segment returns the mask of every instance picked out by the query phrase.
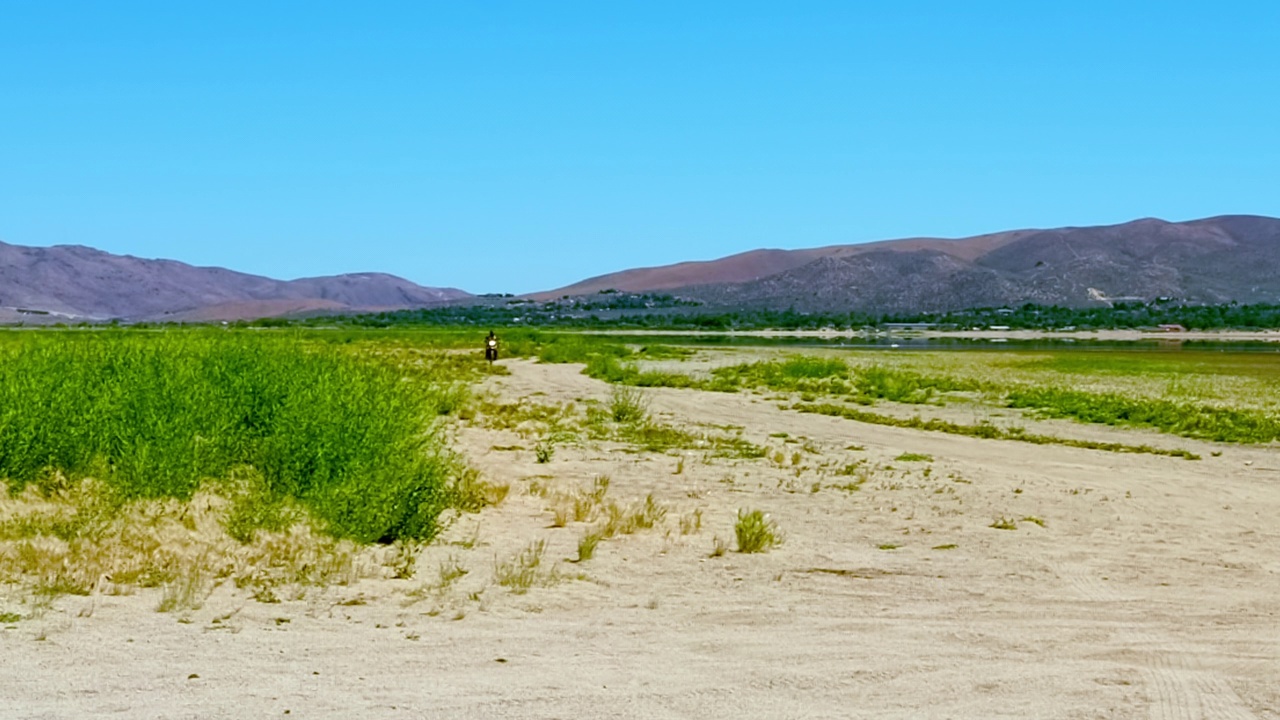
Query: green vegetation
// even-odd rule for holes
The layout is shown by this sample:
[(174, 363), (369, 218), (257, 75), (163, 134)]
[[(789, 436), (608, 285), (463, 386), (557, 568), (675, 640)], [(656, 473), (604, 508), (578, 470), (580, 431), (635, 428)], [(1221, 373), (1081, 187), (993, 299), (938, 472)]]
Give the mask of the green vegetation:
[(860, 400), (875, 399), (883, 399), (895, 402), (918, 404), (929, 402), (939, 393), (983, 390), (982, 384), (971, 381), (965, 381), (943, 376), (927, 376), (914, 372), (873, 365), (858, 369), (856, 386)]
[(899, 418), (833, 404), (798, 403), (790, 408), (796, 411), (834, 416), (874, 424), (932, 431), (990, 439), (1013, 440), (1038, 444), (1055, 444), (1090, 449), (1124, 453), (1140, 453), (1178, 457), (1190, 460), (1199, 460), (1200, 456), (1182, 449), (1168, 450), (1145, 445), (1132, 445), (1065, 438), (1028, 433), (1017, 428), (1004, 428), (988, 423), (965, 425), (937, 419), (925, 420), (919, 417)]
[(588, 361), (583, 373), (590, 377), (611, 383), (639, 387), (699, 387), (700, 383), (694, 379), (683, 374), (654, 371), (640, 371), (635, 363), (621, 362), (614, 356), (596, 355)]
[(169, 333), (32, 334), (0, 344), (0, 475), (15, 493), (31, 483), (48, 494), (84, 476), (99, 479), (113, 502), (166, 497), (188, 500), (206, 481), (229, 478), (241, 468), (252, 468), (261, 478), (230, 522), (272, 529), (282, 526), (292, 502), (302, 507), (332, 534), (365, 542), (431, 538), (437, 530), (439, 514), (454, 503), (461, 466), (445, 449), (431, 419), (459, 404), (458, 389), (421, 370), (409, 376), (393, 362), (367, 359), (347, 350), (288, 338), (212, 332)]
[(640, 423), (627, 423), (614, 426), (608, 434), (599, 437), (629, 443), (646, 452), (666, 452), (670, 450), (704, 450), (715, 456), (748, 459), (763, 457), (767, 454), (766, 448), (752, 443), (738, 436), (688, 431), (671, 425), (662, 424), (650, 418)]
[(939, 314), (904, 315), (895, 317), (894, 322), (926, 322), (945, 327), (964, 328), (999, 325), (1017, 329), (1104, 329), (1153, 328), (1163, 324), (1178, 325), (1197, 330), (1242, 329), (1248, 330), (1280, 327), (1280, 305), (1268, 304), (1243, 305), (1235, 303), (1220, 305), (1195, 305), (1158, 301), (1149, 303), (1118, 303), (1110, 307), (1069, 308), (1028, 304), (1015, 308), (986, 308)]
[(1152, 427), (1174, 434), (1220, 441), (1266, 443), (1280, 438), (1280, 417), (1258, 411), (1220, 408), (1183, 402), (1145, 398), (1135, 399), (1112, 393), (1094, 393), (1051, 387), (1037, 387), (1012, 390), (1007, 397), (1009, 407), (1034, 409), (1049, 417), (1069, 417), (1085, 422)]
[(702, 527), (703, 512), (700, 508), (680, 517), (680, 531), (681, 535), (687, 535), (700, 532)]
[[(354, 563), (355, 545), (349, 541), (339, 541), (315, 531), (311, 523), (297, 522), (278, 530), (256, 529), (250, 537), (240, 538), (231, 536), (232, 519), (252, 498), (234, 485), (251, 486), (257, 481), (247, 471), (243, 477), (201, 488), (188, 503), (172, 498), (139, 499), (123, 502), (99, 480), (88, 478), (46, 493), (33, 484), (19, 494), (0, 491), (0, 579), (26, 586), (38, 596), (119, 592), (124, 588), (147, 587), (162, 589), (160, 609), (177, 611), (196, 608), (216, 585), (228, 582), (266, 603), (278, 601), (278, 592), (287, 587), (295, 596), (307, 587), (351, 582), (365, 575)], [(286, 508), (285, 514), (301, 520), (303, 510)]]
[(602, 532), (598, 531), (591, 531), (584, 534), (580, 539), (578, 545), (578, 556), (575, 562), (583, 562), (593, 558), (597, 547), (602, 538)]
[(611, 394), (609, 405), (611, 416), (614, 421), (620, 423), (639, 423), (648, 419), (648, 408), (649, 400), (643, 393), (633, 388), (625, 387), (615, 387)]
[(558, 336), (548, 335), (541, 342), (537, 352), (537, 357), (541, 362), (552, 363), (571, 363), (586, 362), (596, 357), (625, 357), (631, 354), (629, 348), (618, 342), (595, 336), (565, 335)]
[(916, 372), (875, 365), (852, 367), (842, 359), (802, 355), (796, 355), (783, 359), (740, 364), (712, 369), (708, 379), (699, 379), (683, 374), (640, 369), (635, 363), (620, 362), (615, 357), (595, 356), (583, 371), (587, 376), (617, 384), (642, 387), (673, 387), (725, 392), (736, 392), (746, 388), (819, 395), (842, 396), (862, 404), (870, 404), (878, 400), (908, 403), (926, 403), (937, 397), (939, 393), (982, 390), (982, 383), (941, 376), (928, 376)]
[(739, 510), (735, 526), (735, 534), (737, 542), (737, 551), (741, 553), (756, 553), (765, 552), (781, 543), (782, 539), (774, 522), (760, 510)]
[(243, 324), (258, 327), (297, 326), (359, 328), (473, 328), (524, 328), (528, 327), (681, 329), (713, 331), (763, 329), (855, 329), (880, 327), (892, 323), (922, 323), (945, 329), (1003, 326), (1018, 329), (1048, 329), (1154, 328), (1162, 324), (1178, 324), (1194, 330), (1280, 328), (1280, 304), (1199, 305), (1168, 301), (1118, 303), (1111, 307), (1073, 308), (1027, 304), (1017, 307), (981, 308), (945, 313), (808, 312), (793, 307), (785, 310), (708, 308), (696, 300), (666, 294), (621, 292), (607, 289), (592, 296), (564, 297), (542, 302), (505, 296), (479, 298), (475, 303), (352, 316), (319, 317), (296, 320), (270, 318)]
[(930, 455), (926, 454), (912, 453), (903, 453), (896, 458), (896, 461), (905, 462), (918, 462), (922, 461), (927, 462), (932, 462), (934, 458)]
[(844, 394), (850, 391), (849, 375), (850, 367), (840, 359), (801, 355), (796, 355), (782, 360), (766, 361), (717, 368), (712, 371), (710, 380), (702, 384), (703, 389), (732, 392), (745, 388), (765, 388), (776, 391), (799, 392), (814, 392), (826, 394)]
[(536, 457), (550, 459), (552, 453), (537, 454), (540, 445), (545, 451), (554, 443), (561, 444), (578, 442), (584, 438), (600, 441), (612, 441), (630, 444), (643, 451), (662, 452), (678, 449), (703, 450), (720, 457), (751, 458), (762, 457), (766, 450), (735, 435), (687, 430), (659, 422), (648, 414), (646, 397), (632, 388), (616, 388), (607, 407), (593, 401), (584, 402), (585, 409), (573, 403), (557, 404), (540, 404), (522, 400), (514, 403), (480, 402), (478, 413), (481, 422), (489, 428), (511, 430), (522, 434), (541, 438), (535, 448)]
[(543, 571), (542, 563), (546, 547), (545, 540), (538, 540), (533, 542), (513, 557), (507, 560), (495, 563), (494, 576), (499, 585), (506, 587), (516, 594), (524, 594), (537, 584), (553, 584), (558, 577), (554, 567), (549, 571)]
[[(800, 394), (806, 401), (824, 395), (868, 406), (880, 400), (909, 404), (938, 402), (946, 393), (975, 393), (991, 404), (1038, 411), (1049, 417), (1070, 417), (1084, 422), (1151, 427), (1171, 434), (1219, 441), (1265, 443), (1280, 438), (1280, 415), (1259, 409), (1227, 408), (1186, 400), (1123, 395), (1117, 392), (1068, 389), (1035, 381), (1034, 374), (1010, 385), (988, 380), (936, 374), (878, 364), (852, 366), (839, 359), (801, 355), (780, 359), (715, 368), (705, 380), (677, 373), (641, 370), (636, 364), (620, 362), (614, 357), (596, 356), (583, 372), (593, 377), (622, 385), (679, 387), (731, 392), (752, 388)], [(1064, 355), (1024, 361), (1014, 355), (988, 370), (995, 374), (1006, 374), (1012, 369), (1031, 373), (1045, 371), (1145, 377), (1155, 374), (1172, 374), (1175, 384), (1182, 373), (1198, 368), (1224, 375), (1241, 375), (1265, 383), (1275, 381), (1277, 373), (1274, 363), (1260, 363), (1255, 359), (1230, 363), (1231, 371), (1204, 361), (1156, 359), (1148, 364), (1146, 358)], [(1010, 435), (1013, 431), (996, 432), (983, 426), (964, 433), (982, 436)], [(1038, 435), (1013, 438), (1036, 442)]]

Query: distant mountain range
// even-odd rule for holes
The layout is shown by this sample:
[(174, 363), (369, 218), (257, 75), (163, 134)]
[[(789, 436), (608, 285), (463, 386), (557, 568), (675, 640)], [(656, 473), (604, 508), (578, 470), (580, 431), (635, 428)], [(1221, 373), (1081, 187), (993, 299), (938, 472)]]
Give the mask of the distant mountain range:
[[(715, 260), (620, 271), (528, 297), (542, 299), (594, 294), (609, 289), (638, 293), (660, 292), (702, 302), (711, 309), (793, 308), (805, 311), (923, 312), (1030, 303), (1082, 306), (1132, 299), (1170, 298), (1195, 303), (1280, 303), (1280, 219), (1256, 216), (1223, 216), (1185, 222), (1145, 219), (1111, 226), (1009, 231), (961, 239), (918, 238), (797, 250), (760, 249)], [(428, 307), (451, 302), (470, 302), (473, 296), (458, 289), (422, 287), (402, 278), (380, 273), (362, 273), (284, 281), (213, 267), (196, 267), (172, 260), (151, 260), (111, 254), (83, 246), (25, 247), (0, 243), (0, 322), (41, 322), (119, 319), (209, 321), (310, 314), (334, 314)]]
[(709, 261), (627, 270), (596, 277), (562, 288), (532, 295), (535, 300), (587, 294), (609, 289), (633, 292), (661, 292), (697, 300), (718, 308), (766, 308), (814, 311), (924, 312), (1030, 303), (1071, 306), (1097, 305), (1124, 299), (1150, 300), (1162, 297), (1200, 303), (1280, 303), (1280, 218), (1236, 215), (1181, 222), (1146, 219), (1110, 226), (1010, 231), (961, 239), (918, 238), (797, 250), (757, 250)]
[(422, 287), (400, 277), (378, 273), (362, 273), (284, 281), (213, 267), (197, 267), (171, 260), (152, 260), (112, 254), (82, 246), (26, 247), (0, 243), (0, 322), (41, 322), (119, 319), (132, 320), (214, 321), (316, 313), (337, 313), (425, 307), (471, 296), (457, 289)]

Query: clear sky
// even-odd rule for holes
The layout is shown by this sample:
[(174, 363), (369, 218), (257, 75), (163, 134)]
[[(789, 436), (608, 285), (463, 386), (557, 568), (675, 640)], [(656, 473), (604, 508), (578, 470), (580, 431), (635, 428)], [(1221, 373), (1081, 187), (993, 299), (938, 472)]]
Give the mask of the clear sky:
[(758, 247), (796, 248), (911, 236), (962, 236), (1011, 228), (1114, 223), (1145, 216), (1184, 219), (1231, 213), (1280, 215), (1280, 2), (785, 1), (503, 2), (174, 2), (0, 0), (0, 240), (24, 245), (85, 244), (113, 252), (223, 266), (283, 278), (371, 270), (476, 292), (545, 290), (612, 270), (721, 256)]

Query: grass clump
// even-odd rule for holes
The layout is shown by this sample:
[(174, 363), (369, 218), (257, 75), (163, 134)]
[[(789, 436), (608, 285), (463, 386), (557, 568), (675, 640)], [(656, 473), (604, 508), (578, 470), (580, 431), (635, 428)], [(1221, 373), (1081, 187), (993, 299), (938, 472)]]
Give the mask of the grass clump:
[(702, 509), (698, 508), (680, 517), (680, 531), (681, 535), (695, 534), (701, 531), (703, 518), (703, 513)]
[(695, 388), (700, 386), (699, 381), (683, 374), (640, 370), (637, 364), (630, 362), (621, 362), (615, 357), (597, 355), (588, 361), (582, 372), (590, 377), (614, 384), (637, 387), (662, 387)]
[(513, 557), (505, 561), (495, 563), (494, 576), (499, 585), (506, 587), (516, 594), (523, 594), (536, 585), (546, 583), (554, 579), (555, 572), (545, 573), (541, 569), (546, 547), (545, 540), (538, 540), (533, 542)]
[[(584, 428), (587, 437), (598, 440), (609, 440), (631, 444), (646, 452), (666, 452), (672, 450), (704, 450), (715, 456), (748, 459), (763, 457), (767, 449), (750, 442), (738, 435), (687, 430), (657, 421), (647, 413), (647, 399), (642, 395), (637, 398), (619, 400), (617, 407), (605, 408), (594, 404), (587, 407)], [(619, 415), (631, 420), (627, 422), (619, 422), (613, 419)], [(683, 470), (683, 458), (677, 464), (677, 474)]]
[(566, 492), (551, 492), (542, 488), (537, 488), (537, 493), (550, 498), (553, 515), (552, 527), (565, 527), (571, 522), (587, 522), (593, 520), (603, 510), (607, 510), (606, 497), (611, 480), (606, 476), (596, 476), (590, 489), (576, 488)]
[(1012, 518), (1002, 516), (995, 519), (988, 527), (1001, 530), (1017, 530), (1017, 521)]
[(578, 556), (575, 562), (583, 562), (593, 558), (597, 547), (599, 543), (603, 538), (603, 533), (597, 530), (585, 533), (580, 539), (578, 543)]
[(883, 399), (893, 402), (916, 404), (928, 403), (939, 393), (980, 390), (982, 385), (975, 382), (960, 380), (944, 376), (928, 376), (909, 371), (873, 365), (857, 370), (854, 384), (860, 400), (867, 401)]
[(503, 403), (486, 399), (477, 404), (480, 424), (491, 429), (500, 430), (510, 430), (524, 437), (543, 436), (548, 440), (565, 439), (573, 433), (569, 430), (577, 409), (573, 403), (548, 404), (532, 402), (523, 399), (515, 402)]
[(650, 529), (664, 520), (668, 512), (668, 508), (656, 502), (651, 494), (641, 503), (626, 508), (613, 502), (605, 506), (606, 521), (600, 530), (604, 538), (611, 538), (620, 535), (630, 535), (644, 529)]
[(846, 394), (851, 387), (849, 382), (850, 368), (843, 360), (803, 355), (798, 355), (781, 360), (764, 361), (717, 368), (711, 371), (711, 379), (703, 384), (704, 389), (726, 392), (735, 392), (744, 388), (762, 387), (781, 392), (801, 392), (827, 394)]
[(760, 510), (740, 510), (735, 525), (735, 535), (737, 542), (737, 551), (741, 553), (756, 553), (765, 552), (781, 543), (782, 539), (773, 521)]
[(648, 409), (649, 401), (647, 396), (637, 389), (628, 387), (615, 387), (611, 393), (609, 407), (612, 419), (616, 422), (633, 424), (645, 421), (648, 417)]
[(456, 557), (450, 556), (438, 566), (438, 586), (443, 589), (449, 587), (455, 582), (469, 573), (469, 572)]
[(0, 475), (17, 491), (32, 483), (49, 492), (51, 478), (95, 477), (120, 500), (164, 498), (190, 499), (208, 478), (227, 478), (236, 468), (251, 467), (262, 475), (265, 500), (298, 502), (333, 535), (365, 542), (431, 538), (437, 531), (439, 514), (453, 502), (452, 480), (460, 470), (431, 421), (445, 406), (458, 402), (434, 384), (416, 382), (397, 368), (337, 348), (283, 338), (222, 333), (170, 332), (153, 335), (114, 332), (90, 336), (40, 336), (0, 345)]
[(718, 536), (713, 537), (713, 545), (712, 550), (709, 556), (713, 558), (722, 557), (726, 554), (728, 547), (727, 543)]
[(913, 453), (907, 452), (909, 453), (904, 453), (895, 458), (896, 461), (905, 462), (931, 462), (935, 459), (932, 456), (927, 454)]

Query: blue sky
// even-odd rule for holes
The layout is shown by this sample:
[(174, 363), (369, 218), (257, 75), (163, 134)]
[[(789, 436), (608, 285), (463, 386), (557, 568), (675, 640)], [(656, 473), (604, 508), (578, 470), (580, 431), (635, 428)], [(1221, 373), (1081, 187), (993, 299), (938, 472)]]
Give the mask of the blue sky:
[(0, 240), (25, 245), (85, 244), (113, 252), (223, 266), (285, 278), (373, 269), (476, 292), (545, 290), (612, 270), (721, 256), (758, 247), (794, 248), (923, 235), (955, 237), (1013, 228), (1114, 223), (1145, 216), (1184, 219), (1227, 213), (1280, 214), (1280, 2), (1216, 2), (643, 2), (76, 2), (0, 0)]

